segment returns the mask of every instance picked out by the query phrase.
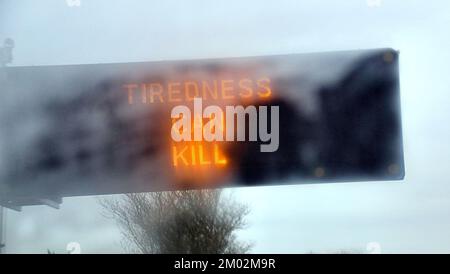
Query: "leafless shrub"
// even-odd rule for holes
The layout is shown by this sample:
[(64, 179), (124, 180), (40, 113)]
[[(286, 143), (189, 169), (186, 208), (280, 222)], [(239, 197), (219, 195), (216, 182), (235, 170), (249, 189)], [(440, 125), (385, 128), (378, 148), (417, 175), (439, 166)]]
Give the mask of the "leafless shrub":
[(121, 227), (125, 242), (129, 251), (147, 253), (208, 254), (245, 253), (249, 251), (251, 245), (237, 241), (235, 231), (245, 227), (245, 217), (249, 211), (247, 206), (238, 203), (229, 197), (224, 196), (221, 190), (197, 190), (190, 191), (156, 192), (124, 195), (122, 199), (101, 199), (100, 203), (106, 211), (106, 216), (114, 218)]

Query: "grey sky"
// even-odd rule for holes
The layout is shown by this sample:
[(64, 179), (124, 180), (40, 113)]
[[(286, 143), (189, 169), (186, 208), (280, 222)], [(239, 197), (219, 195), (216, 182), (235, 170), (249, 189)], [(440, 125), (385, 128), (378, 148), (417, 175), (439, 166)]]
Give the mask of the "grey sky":
[[(379, 242), (384, 253), (407, 252), (450, 252), (450, 181), (449, 177), (450, 149), (449, 97), (450, 79), (450, 37), (448, 33), (450, 6), (449, 1), (381, 0), (379, 7), (370, 7), (366, 0), (304, 1), (197, 1), (127, 1), (81, 0), (81, 7), (68, 7), (65, 0), (24, 1), (2, 0), (0, 4), (0, 40), (11, 36), (16, 42), (13, 65), (42, 65), (98, 63), (261, 55), (387, 47), (400, 50), (400, 69), (406, 176), (403, 182), (376, 182), (241, 188), (233, 190), (235, 197), (250, 204), (249, 228), (239, 233), (242, 239), (254, 242), (253, 252), (270, 253), (324, 252), (345, 249), (358, 249), (364, 251), (368, 242)], [(7, 252), (46, 252), (47, 248), (63, 253), (68, 242), (79, 241), (83, 252), (123, 252), (120, 243), (120, 233), (112, 221), (101, 216), (95, 197), (66, 198), (60, 211), (42, 206), (25, 208), (21, 213), (7, 211)]]

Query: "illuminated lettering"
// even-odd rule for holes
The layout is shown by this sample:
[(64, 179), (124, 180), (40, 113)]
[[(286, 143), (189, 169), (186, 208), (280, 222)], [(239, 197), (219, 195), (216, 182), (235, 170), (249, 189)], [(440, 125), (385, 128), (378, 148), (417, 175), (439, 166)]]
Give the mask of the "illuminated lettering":
[(172, 160), (173, 158), (173, 164), (174, 166), (178, 166), (178, 159), (181, 159), (184, 164), (184, 165), (188, 165), (188, 161), (187, 160), (184, 156), (184, 154), (187, 150), (187, 148), (189, 147), (185, 146), (180, 150), (177, 149), (177, 146), (173, 146), (173, 155)]
[(142, 99), (136, 101), (144, 104), (159, 103), (168, 103), (191, 102), (195, 97), (200, 97), (206, 100), (232, 100), (236, 98), (248, 99), (253, 97), (266, 98), (272, 95), (270, 79), (265, 77), (254, 79), (247, 78), (237, 79), (223, 79), (219, 80), (215, 79), (207, 80), (190, 80), (173, 82), (169, 81), (165, 83), (130, 83), (122, 86), (126, 92), (129, 104), (135, 103), (135, 95), (139, 88), (141, 93), (140, 97)]
[(192, 166), (199, 165), (203, 166), (212, 165), (218, 165), (222, 166), (227, 164), (227, 160), (219, 148), (219, 144), (213, 144), (212, 146), (200, 143), (201, 144), (189, 145), (172, 145), (172, 160), (173, 166), (179, 167), (180, 166)]
[[(171, 134), (172, 138), (175, 142), (188, 141), (206, 141), (210, 142), (217, 141), (234, 141), (237, 132), (237, 141), (245, 141), (246, 137), (245, 130), (248, 129), (249, 141), (258, 141), (257, 134), (260, 140), (269, 144), (261, 144), (260, 149), (261, 152), (273, 152), (279, 149), (279, 106), (270, 106), (270, 118), (271, 131), (268, 130), (268, 106), (259, 106), (258, 112), (256, 106), (248, 106), (245, 108), (242, 106), (226, 106), (226, 111), (225, 132), (223, 129), (223, 125), (222, 121), (224, 114), (221, 108), (213, 105), (209, 106), (203, 111), (201, 98), (194, 98), (194, 129), (192, 133), (191, 128), (191, 110), (186, 106), (177, 106), (172, 109), (171, 116), (175, 121), (172, 126)], [(203, 126), (203, 118), (210, 120)], [(249, 120), (248, 127), (246, 125), (246, 116)]]
[(123, 85), (123, 86), (127, 91), (128, 98), (128, 102), (129, 104), (133, 104), (133, 96), (134, 90), (139, 86), (135, 84), (126, 84), (128, 85)]

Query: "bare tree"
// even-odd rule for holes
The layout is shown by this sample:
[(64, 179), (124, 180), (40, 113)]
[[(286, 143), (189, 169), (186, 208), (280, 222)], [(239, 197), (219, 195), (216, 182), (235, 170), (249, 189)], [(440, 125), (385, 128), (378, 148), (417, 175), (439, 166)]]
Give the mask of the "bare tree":
[(245, 227), (245, 217), (249, 211), (247, 206), (236, 202), (228, 196), (224, 196), (221, 190), (197, 190), (190, 191), (156, 192), (124, 195), (123, 199), (101, 199), (100, 203), (106, 211), (108, 217), (114, 218), (121, 228), (125, 241), (130, 251), (145, 253), (212, 254), (239, 253), (245, 253), (249, 251), (251, 245), (237, 241), (235, 231)]

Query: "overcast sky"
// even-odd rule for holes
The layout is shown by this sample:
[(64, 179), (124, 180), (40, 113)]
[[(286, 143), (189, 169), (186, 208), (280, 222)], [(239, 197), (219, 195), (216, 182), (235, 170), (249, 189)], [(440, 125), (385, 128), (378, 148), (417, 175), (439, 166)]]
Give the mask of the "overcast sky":
[[(80, 7), (69, 7), (65, 0), (24, 1), (0, 0), (0, 41), (9, 36), (16, 41), (13, 65), (39, 65), (80, 64), (261, 55), (390, 47), (400, 50), (400, 71), (403, 129), (406, 172), (405, 180), (400, 182), (369, 182), (269, 187), (237, 188), (233, 190), (234, 196), (250, 205), (251, 213), (248, 217), (249, 227), (238, 234), (240, 238), (254, 243), (253, 252), (264, 253), (331, 252), (344, 249), (365, 251), (368, 243), (377, 242), (383, 253), (412, 252), (450, 252), (450, 124), (448, 120), (450, 113), (450, 37), (447, 30), (450, 25), (450, 1), (403, 0), (269, 1), (198, 1), (129, 1), (81, 0)], [(64, 253), (68, 242), (80, 242), (83, 253), (109, 252), (116, 253), (124, 252), (120, 244), (121, 236), (113, 221), (103, 218), (95, 197), (65, 198), (60, 210), (39, 206), (25, 208), (20, 213), (7, 210), (6, 252), (15, 253), (29, 252), (44, 253), (48, 249)]]

